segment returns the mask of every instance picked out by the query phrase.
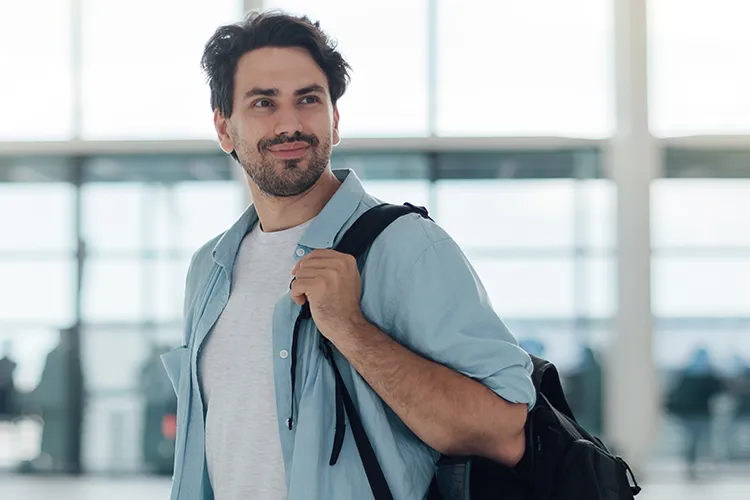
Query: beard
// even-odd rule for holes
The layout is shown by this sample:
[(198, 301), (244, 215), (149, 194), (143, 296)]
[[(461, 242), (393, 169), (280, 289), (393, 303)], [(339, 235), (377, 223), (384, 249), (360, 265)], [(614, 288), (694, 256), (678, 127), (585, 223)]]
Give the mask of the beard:
[[(258, 143), (257, 148), (253, 148), (246, 142), (238, 137), (232, 137), (235, 145), (239, 162), (246, 173), (262, 193), (272, 197), (291, 197), (299, 195), (310, 189), (320, 178), (328, 166), (330, 159), (332, 143), (330, 134), (326, 136), (322, 142), (315, 136), (303, 134), (297, 132), (291, 136), (283, 135), (275, 138), (262, 140)], [(290, 142), (307, 142), (310, 146), (303, 158), (285, 160), (274, 157), (268, 148)], [(302, 165), (306, 159), (307, 165)]]

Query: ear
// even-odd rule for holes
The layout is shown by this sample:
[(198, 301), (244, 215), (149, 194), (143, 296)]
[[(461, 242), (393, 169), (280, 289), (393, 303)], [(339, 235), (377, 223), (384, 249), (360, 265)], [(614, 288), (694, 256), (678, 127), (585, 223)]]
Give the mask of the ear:
[(231, 125), (229, 122), (217, 108), (214, 112), (214, 123), (221, 148), (227, 154), (231, 153), (235, 148), (233, 141), (229, 132), (229, 128)]
[(334, 106), (334, 112), (333, 119), (334, 117), (333, 136), (332, 138), (333, 142), (333, 146), (337, 146), (340, 142), (339, 127), (339, 113), (338, 109)]

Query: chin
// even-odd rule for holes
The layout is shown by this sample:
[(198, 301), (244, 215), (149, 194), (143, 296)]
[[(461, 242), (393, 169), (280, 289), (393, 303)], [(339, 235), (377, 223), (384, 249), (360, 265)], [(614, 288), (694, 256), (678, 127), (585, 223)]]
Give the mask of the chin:
[(280, 159), (279, 162), (282, 168), (286, 170), (305, 169), (309, 166), (308, 162), (303, 159), (290, 159), (292, 160), (284, 159)]

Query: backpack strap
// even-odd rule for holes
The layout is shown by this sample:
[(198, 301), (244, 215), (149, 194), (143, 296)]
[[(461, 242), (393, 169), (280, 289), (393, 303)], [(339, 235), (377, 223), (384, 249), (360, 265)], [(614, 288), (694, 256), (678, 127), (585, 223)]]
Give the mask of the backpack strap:
[(402, 205), (383, 204), (373, 207), (360, 216), (346, 232), (334, 250), (351, 255), (358, 259), (362, 257), (382, 231), (398, 218), (410, 213), (418, 213), (424, 217), (430, 219), (426, 208), (406, 203)]
[[(335, 435), (329, 465), (336, 465), (343, 443), (346, 428), (344, 413), (348, 416), (357, 448), (375, 500), (394, 500), (371, 443), (367, 435), (351, 396), (348, 391), (333, 356), (333, 346), (326, 338), (320, 335), (322, 349), (334, 372), (336, 406)], [(335, 247), (336, 251), (354, 256), (362, 266), (367, 251), (382, 231), (397, 219), (410, 213), (418, 213), (423, 217), (430, 219), (426, 208), (406, 203), (402, 205), (382, 204), (369, 209), (355, 221)], [(292, 342), (292, 404), (294, 400), (294, 384), (296, 368), (296, 349), (301, 321), (311, 318), (308, 304), (304, 305), (295, 324)], [(291, 414), (286, 424), (291, 428), (293, 423)]]
[(353, 401), (347, 389), (333, 357), (331, 342), (326, 339), (324, 342), (325, 356), (331, 365), (335, 375), (336, 409), (336, 422), (334, 447), (329, 465), (335, 465), (343, 443), (343, 437), (345, 430), (343, 412), (344, 408), (349, 419), (355, 441), (373, 496), (374, 500), (393, 500), (393, 496), (389, 488), (388, 484), (373, 448), (362, 423)]
[(538, 394), (541, 393), (550, 405), (573, 421), (577, 423), (572, 411), (565, 397), (557, 368), (551, 362), (533, 355), (529, 354), (533, 364), (532, 380)]

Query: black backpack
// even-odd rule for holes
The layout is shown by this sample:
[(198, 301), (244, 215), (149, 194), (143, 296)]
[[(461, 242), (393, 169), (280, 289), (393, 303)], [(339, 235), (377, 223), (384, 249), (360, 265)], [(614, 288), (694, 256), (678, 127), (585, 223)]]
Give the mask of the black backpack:
[[(436, 473), (429, 490), (427, 500), (630, 500), (641, 491), (630, 469), (623, 459), (610, 453), (600, 440), (586, 432), (576, 421), (564, 395), (557, 370), (550, 362), (531, 355), (534, 366), (532, 377), (537, 392), (537, 403), (529, 413), (525, 429), (527, 442), (525, 455), (517, 467), (511, 468), (482, 457), (442, 457), (436, 466)], [(330, 464), (335, 466), (344, 438), (347, 417), (375, 500), (394, 500), (356, 409), (334, 360), (332, 344), (320, 334), (321, 348), (335, 374), (336, 428)], [(406, 203), (402, 205), (383, 204), (372, 208), (359, 217), (334, 249), (356, 257), (361, 271), (368, 250), (379, 234), (391, 223), (403, 215), (415, 212), (428, 219), (427, 209)], [(292, 366), (296, 357), (295, 349), (301, 320), (311, 319), (307, 303), (302, 310), (295, 325), (292, 347)]]

